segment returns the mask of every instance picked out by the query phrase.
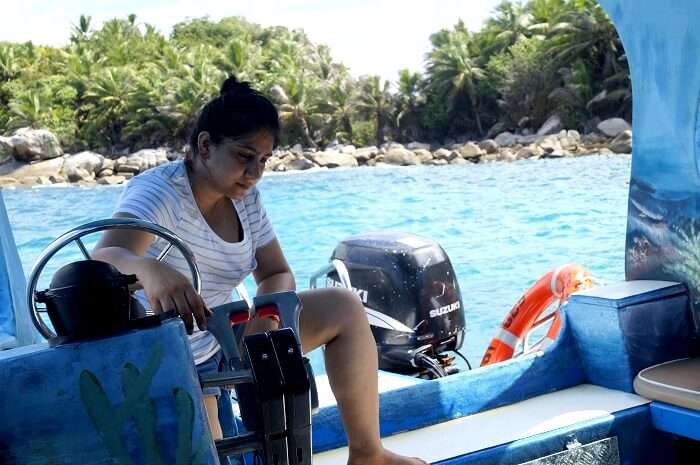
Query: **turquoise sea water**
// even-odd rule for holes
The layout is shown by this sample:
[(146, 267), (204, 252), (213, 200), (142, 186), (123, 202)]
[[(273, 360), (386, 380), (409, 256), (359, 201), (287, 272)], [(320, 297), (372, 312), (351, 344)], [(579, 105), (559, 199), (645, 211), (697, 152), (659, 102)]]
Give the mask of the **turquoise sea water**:
[[(266, 175), (260, 185), (265, 204), (287, 257), (296, 275), (299, 290), (307, 288), (309, 275), (326, 263), (336, 243), (348, 235), (381, 230), (403, 231), (428, 236), (441, 244), (449, 256), (458, 275), (465, 308), (467, 332), (463, 353), (477, 364), (504, 315), (526, 289), (540, 276), (555, 266), (569, 262), (581, 263), (604, 281), (624, 279), (623, 265), (630, 158), (626, 156), (592, 156), (582, 158), (436, 167), (364, 168)], [(23, 265), (27, 274), (43, 248), (61, 233), (82, 223), (110, 216), (122, 189), (113, 187), (82, 188), (66, 187), (7, 190), (3, 192)], [(80, 254), (75, 247), (60, 259), (78, 258)], [(61, 262), (57, 259), (53, 267), (47, 269), (45, 283)]]

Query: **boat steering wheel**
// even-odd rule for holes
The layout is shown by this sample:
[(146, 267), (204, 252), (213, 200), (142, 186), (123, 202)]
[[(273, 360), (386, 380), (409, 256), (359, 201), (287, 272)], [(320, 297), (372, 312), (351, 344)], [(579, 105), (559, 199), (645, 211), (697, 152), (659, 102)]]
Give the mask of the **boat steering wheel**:
[(49, 340), (57, 335), (46, 323), (39, 313), (46, 313), (46, 310), (38, 308), (35, 296), (36, 287), (42, 272), (49, 261), (55, 254), (69, 244), (75, 241), (86, 260), (91, 259), (90, 255), (81, 239), (85, 236), (98, 232), (115, 229), (127, 229), (148, 232), (168, 242), (157, 258), (161, 262), (174, 247), (181, 253), (186, 262), (191, 273), (193, 287), (198, 294), (201, 290), (201, 277), (193, 254), (187, 245), (177, 236), (166, 228), (147, 221), (129, 218), (112, 218), (92, 222), (79, 226), (63, 234), (56, 239), (43, 251), (33, 268), (28, 280), (27, 291), (27, 302), (32, 322), (42, 336)]

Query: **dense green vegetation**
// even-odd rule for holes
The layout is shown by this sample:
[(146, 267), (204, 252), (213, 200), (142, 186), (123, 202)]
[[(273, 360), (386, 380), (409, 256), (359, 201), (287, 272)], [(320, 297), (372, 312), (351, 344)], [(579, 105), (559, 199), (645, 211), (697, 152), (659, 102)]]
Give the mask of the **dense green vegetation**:
[(388, 140), (440, 140), (463, 137), (480, 138), (496, 130), (536, 130), (551, 114), (560, 114), (567, 127), (588, 130), (597, 120), (617, 115), (631, 119), (631, 91), (625, 54), (615, 29), (596, 0), (532, 0), (524, 4), (506, 1), (497, 7), (481, 31), (472, 34), (461, 22), (431, 35), (431, 50), (425, 58), (425, 74), (403, 69), (392, 83), (375, 76), (352, 77), (344, 65), (333, 60), (329, 48), (312, 43), (302, 31), (279, 27), (265, 28), (234, 16), (217, 22), (198, 18), (177, 24), (168, 38), (149, 25), (139, 23), (134, 16), (108, 21), (98, 30), (92, 29), (90, 17), (80, 17), (66, 47), (62, 48), (0, 42), (0, 135), (24, 126), (45, 127), (55, 132), (68, 150), (90, 149), (108, 151), (166, 145), (181, 148), (201, 105), (215, 95), (225, 75), (233, 73), (274, 97), (284, 123), (283, 144), (323, 145), (335, 139), (360, 145)]

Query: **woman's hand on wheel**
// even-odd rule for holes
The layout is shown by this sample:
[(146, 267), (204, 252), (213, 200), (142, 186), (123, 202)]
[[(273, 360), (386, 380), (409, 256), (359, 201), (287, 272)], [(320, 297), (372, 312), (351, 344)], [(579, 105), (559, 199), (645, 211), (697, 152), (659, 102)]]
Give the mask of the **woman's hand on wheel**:
[(153, 311), (159, 313), (175, 309), (184, 322), (188, 334), (192, 334), (194, 320), (200, 330), (206, 330), (206, 318), (211, 314), (200, 295), (196, 293), (188, 278), (164, 263), (148, 258), (144, 258), (141, 268), (137, 274)]

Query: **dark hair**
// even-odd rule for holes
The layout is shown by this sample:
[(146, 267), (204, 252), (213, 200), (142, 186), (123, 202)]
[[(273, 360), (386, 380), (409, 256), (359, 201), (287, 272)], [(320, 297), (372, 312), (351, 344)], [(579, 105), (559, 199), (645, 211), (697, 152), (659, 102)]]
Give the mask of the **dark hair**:
[(276, 146), (280, 131), (280, 126), (278, 113), (273, 103), (266, 97), (256, 90), (252, 88), (248, 82), (239, 82), (235, 76), (231, 75), (223, 82), (219, 95), (210, 101), (202, 108), (197, 122), (190, 137), (190, 148), (193, 155), (198, 154), (198, 138), (200, 133), (204, 131), (208, 132), (213, 143), (219, 143), (225, 138), (236, 138), (248, 136), (261, 130), (269, 130), (273, 137)]

